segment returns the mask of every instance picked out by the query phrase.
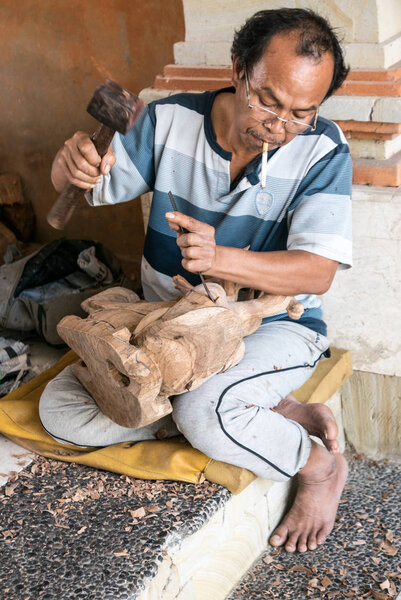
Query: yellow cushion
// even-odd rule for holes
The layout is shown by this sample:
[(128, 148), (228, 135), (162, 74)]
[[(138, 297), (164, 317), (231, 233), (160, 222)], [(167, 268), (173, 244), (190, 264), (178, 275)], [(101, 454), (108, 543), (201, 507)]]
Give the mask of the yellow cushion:
[[(256, 476), (250, 471), (221, 462), (212, 460), (199, 451), (191, 447), (187, 441), (180, 437), (164, 440), (147, 441), (135, 443), (122, 443), (98, 449), (88, 448), (81, 448), (71, 445), (60, 444), (47, 434), (40, 422), (38, 410), (39, 399), (46, 384), (68, 365), (77, 360), (76, 354), (70, 350), (58, 362), (55, 366), (41, 374), (0, 400), (0, 432), (18, 444), (36, 453), (55, 459), (77, 463), (142, 479), (159, 479), (176, 480), (194, 483), (202, 483), (206, 478), (216, 483), (222, 484), (235, 494), (243, 490)], [(321, 363), (308, 383), (314, 381), (309, 391), (317, 402), (327, 400), (329, 391), (337, 389), (351, 373), (349, 354), (345, 351), (337, 351), (332, 358)], [(344, 360), (344, 355), (348, 355), (348, 359)], [(315, 388), (321, 391), (315, 394)]]
[(353, 373), (351, 355), (349, 351), (335, 348), (331, 348), (331, 355), (330, 359), (324, 360), (319, 363), (312, 377), (307, 380), (303, 386), (294, 392), (294, 394), (298, 401), (304, 403), (325, 403), (342, 385)]

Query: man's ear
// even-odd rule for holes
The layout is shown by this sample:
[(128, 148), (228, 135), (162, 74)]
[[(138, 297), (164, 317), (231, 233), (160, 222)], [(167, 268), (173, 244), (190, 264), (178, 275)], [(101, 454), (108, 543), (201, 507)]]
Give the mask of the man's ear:
[(245, 70), (243, 66), (242, 66), (238, 57), (234, 57), (232, 65), (232, 82), (236, 90), (238, 86), (241, 81), (243, 81), (245, 74)]

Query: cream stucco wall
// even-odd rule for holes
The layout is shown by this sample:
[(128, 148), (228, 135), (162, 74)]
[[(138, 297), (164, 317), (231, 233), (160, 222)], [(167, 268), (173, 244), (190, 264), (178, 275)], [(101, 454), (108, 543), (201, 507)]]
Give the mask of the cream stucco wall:
[(360, 186), (353, 186), (354, 266), (351, 270), (338, 272), (330, 291), (324, 295), (323, 300), (325, 319), (328, 324), (329, 337), (333, 345), (351, 350), (353, 363), (356, 370), (401, 377), (401, 189)]
[(245, 20), (255, 12), (267, 8), (294, 7), (311, 8), (326, 17), (334, 27), (340, 28), (344, 43), (346, 56), (352, 68), (380, 69), (390, 67), (401, 59), (401, 0), (285, 0), (204, 0), (183, 0), (186, 29), (185, 41), (175, 44), (175, 62), (179, 64), (191, 64), (223, 65), (230, 63), (230, 48), (234, 30), (243, 24)]

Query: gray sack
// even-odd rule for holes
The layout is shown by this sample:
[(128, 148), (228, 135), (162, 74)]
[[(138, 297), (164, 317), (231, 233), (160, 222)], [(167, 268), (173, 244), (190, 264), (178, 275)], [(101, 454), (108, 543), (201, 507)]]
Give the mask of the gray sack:
[[(48, 248), (55, 252), (62, 242), (70, 243), (63, 239), (51, 243), (28, 256), (9, 264), (0, 265), (0, 328), (23, 332), (36, 331), (45, 342), (53, 346), (66, 345), (59, 336), (56, 328), (59, 321), (66, 315), (76, 315), (82, 317), (87, 316), (80, 305), (87, 298), (96, 294), (105, 289), (119, 285), (130, 288), (130, 281), (124, 276), (118, 259), (106, 248), (102, 244), (95, 242), (86, 242), (96, 246), (96, 255), (101, 254), (101, 258), (113, 273), (114, 281), (110, 284), (95, 283), (92, 287), (69, 294), (64, 294), (46, 302), (37, 302), (29, 298), (23, 298), (16, 296), (21, 279), (26, 271), (32, 263), (32, 259)], [(73, 244), (79, 240), (71, 240)]]

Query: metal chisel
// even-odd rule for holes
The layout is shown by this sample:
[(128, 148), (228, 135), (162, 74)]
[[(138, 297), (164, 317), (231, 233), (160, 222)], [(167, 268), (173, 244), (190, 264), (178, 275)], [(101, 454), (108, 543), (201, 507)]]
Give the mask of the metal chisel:
[[(205, 281), (203, 274), (199, 272), (200, 273), (198, 273), (207, 295), (211, 301), (215, 302), (215, 301), (210, 292)], [(178, 212), (177, 206), (176, 205), (175, 200), (171, 191), (169, 191), (168, 194), (174, 211)], [(183, 227), (179, 226), (181, 233), (189, 233), (189, 231)]]

